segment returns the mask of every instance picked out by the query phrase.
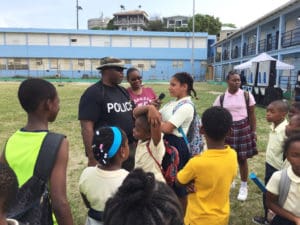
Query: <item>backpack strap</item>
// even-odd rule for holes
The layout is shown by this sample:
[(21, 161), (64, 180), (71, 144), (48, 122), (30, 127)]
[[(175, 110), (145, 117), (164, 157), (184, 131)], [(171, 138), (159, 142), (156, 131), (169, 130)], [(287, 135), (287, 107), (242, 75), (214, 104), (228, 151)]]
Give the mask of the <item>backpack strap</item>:
[(287, 172), (287, 168), (285, 168), (284, 170), (283, 168), (281, 175), (279, 183), (279, 192), (278, 203), (282, 208), (287, 198), (288, 194), (290, 188), (291, 180), (288, 176)]
[(35, 166), (34, 171), (34, 175), (38, 177), (44, 181), (44, 182), (48, 182), (47, 181), (53, 168), (55, 160), (56, 160), (57, 153), (60, 147), (62, 141), (65, 137), (64, 135), (51, 132), (48, 132), (44, 139), (41, 147), (39, 153)]
[(249, 107), (250, 100), (249, 93), (248, 91), (244, 91), (244, 95), (245, 101), (247, 112), (248, 120), (249, 118), (250, 105)]
[(146, 145), (148, 152), (153, 159), (160, 169), (163, 175), (164, 173), (162, 166), (155, 157), (154, 157), (152, 152), (149, 146), (150, 146), (150, 140)]
[[(180, 105), (181, 106), (187, 103), (187, 104), (191, 104), (193, 106), (194, 110), (194, 116), (193, 116), (194, 118), (196, 114), (196, 110), (193, 102), (189, 100), (185, 99), (187, 100), (184, 100), (178, 103), (174, 108), (172, 114), (174, 114), (179, 107), (180, 109)], [(186, 144), (188, 145), (189, 143), (188, 139), (185, 133), (184, 132), (182, 127), (181, 126), (177, 128), (179, 132), (182, 136)]]
[(189, 143), (188, 139), (186, 135), (183, 130), (184, 129), (180, 126), (181, 127), (177, 128), (180, 133), (182, 136), (186, 144), (188, 145)]
[(223, 109), (223, 105), (225, 94), (224, 92), (221, 96), (220, 94), (219, 102), (220, 100), (220, 105)]
[(180, 101), (174, 108), (172, 112), (173, 115), (178, 109), (179, 108), (183, 105), (187, 103), (192, 105), (194, 108), (194, 103), (190, 100), (187, 99)]
[[(249, 106), (250, 102), (249, 92), (245, 91), (243, 91), (244, 93), (244, 97), (247, 110), (247, 114), (249, 117), (250, 105)], [(225, 93), (223, 93), (219, 98), (220, 105), (223, 109), (224, 97), (225, 99)]]

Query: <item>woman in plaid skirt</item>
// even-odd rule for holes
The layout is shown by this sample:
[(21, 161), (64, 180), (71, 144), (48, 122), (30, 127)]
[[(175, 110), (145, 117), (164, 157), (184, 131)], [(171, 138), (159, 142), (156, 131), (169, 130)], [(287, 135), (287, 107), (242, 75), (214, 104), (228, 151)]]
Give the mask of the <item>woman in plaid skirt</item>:
[(241, 84), (240, 76), (236, 71), (232, 71), (228, 73), (226, 79), (228, 87), (225, 94), (218, 96), (213, 105), (216, 106), (221, 106), (227, 109), (231, 114), (233, 118), (233, 122), (232, 129), (231, 133), (226, 137), (226, 143), (237, 151), (241, 181), (241, 185), (239, 191), (237, 199), (243, 201), (247, 199), (248, 191), (247, 185), (248, 171), (248, 166), (247, 159), (257, 154), (256, 141), (256, 127), (255, 104), (255, 100), (253, 96), (250, 92), (245, 92), (239, 88)]

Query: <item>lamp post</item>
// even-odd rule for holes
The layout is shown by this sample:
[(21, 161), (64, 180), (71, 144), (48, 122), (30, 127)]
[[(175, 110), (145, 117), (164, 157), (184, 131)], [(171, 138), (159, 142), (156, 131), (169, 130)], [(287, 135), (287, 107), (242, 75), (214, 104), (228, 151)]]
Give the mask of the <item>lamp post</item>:
[(195, 0), (193, 0), (193, 11), (192, 26), (192, 53), (191, 58), (192, 74), (193, 79), (195, 75), (194, 60), (194, 40), (195, 42), (194, 38), (195, 39), (194, 35), (195, 31), (195, 16), (194, 18), (195, 12)]
[(79, 27), (79, 10), (82, 10), (82, 7), (78, 5), (78, 0), (76, 0), (76, 28), (78, 31)]

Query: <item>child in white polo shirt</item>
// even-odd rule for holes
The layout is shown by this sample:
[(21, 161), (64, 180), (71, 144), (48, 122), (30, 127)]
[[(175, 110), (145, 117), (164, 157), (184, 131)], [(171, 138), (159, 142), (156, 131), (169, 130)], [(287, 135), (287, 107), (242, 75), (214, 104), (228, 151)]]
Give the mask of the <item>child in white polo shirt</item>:
[[(288, 110), (288, 105), (285, 101), (281, 100), (277, 100), (272, 102), (267, 106), (266, 113), (266, 120), (271, 123), (268, 142), (266, 151), (265, 174), (265, 184), (267, 184), (269, 180), (273, 173), (281, 169), (283, 164), (283, 154), (282, 145), (286, 137), (285, 131), (288, 124), (286, 117)], [(253, 222), (257, 224), (268, 224), (267, 217), (268, 210), (265, 203), (265, 194), (263, 194), (264, 217), (258, 216), (253, 217)]]
[(271, 225), (282, 225), (280, 224), (289, 225), (299, 225), (300, 223), (300, 166), (300, 135), (298, 134), (288, 138), (284, 143), (283, 150), (284, 150), (284, 154), (289, 162), (290, 162), (291, 166), (287, 168), (287, 176), (290, 182), (288, 193), (281, 206), (279, 203), (279, 199), (283, 192), (283, 191), (279, 189), (280, 183), (280, 179), (282, 175), (284, 170), (281, 170), (274, 173), (270, 179), (266, 187), (267, 191), (266, 196), (266, 201), (267, 207), (273, 211), (276, 215), (272, 221), (271, 220)]
[[(163, 182), (166, 182), (162, 173), (160, 165), (162, 164), (163, 157), (165, 153), (165, 149), (164, 142), (162, 136), (160, 120), (160, 114), (154, 105), (147, 105), (145, 106), (139, 106), (134, 109), (135, 125), (133, 132), (134, 137), (138, 140), (135, 157), (135, 168), (142, 168), (146, 172), (152, 172), (154, 175), (156, 180)], [(151, 118), (147, 116), (151, 114)]]

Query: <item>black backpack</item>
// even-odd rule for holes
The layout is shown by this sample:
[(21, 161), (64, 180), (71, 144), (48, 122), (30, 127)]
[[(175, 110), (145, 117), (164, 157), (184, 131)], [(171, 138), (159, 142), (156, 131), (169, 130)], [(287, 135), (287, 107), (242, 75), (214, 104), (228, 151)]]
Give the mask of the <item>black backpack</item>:
[(63, 135), (49, 132), (44, 139), (35, 165), (33, 176), (25, 183), (21, 186), (17, 194), (16, 201), (13, 203), (7, 216), (9, 218), (13, 218), (23, 223), (33, 225), (53, 225), (52, 210), (49, 193), (48, 186), (47, 184), (56, 159), (57, 153), (62, 141), (66, 137)]

